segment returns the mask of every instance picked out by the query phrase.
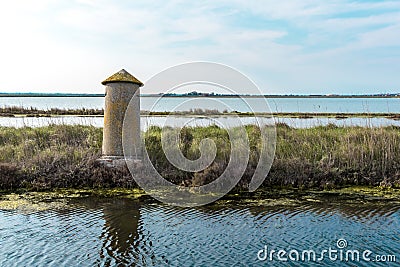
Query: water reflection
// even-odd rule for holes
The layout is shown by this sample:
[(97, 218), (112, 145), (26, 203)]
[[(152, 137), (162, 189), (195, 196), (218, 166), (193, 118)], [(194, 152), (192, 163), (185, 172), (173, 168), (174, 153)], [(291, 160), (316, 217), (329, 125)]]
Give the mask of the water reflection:
[(120, 198), (112, 199), (87, 198), (87, 199), (70, 202), (72, 206), (83, 208), (87, 210), (101, 211), (101, 217), (103, 224), (101, 231), (98, 238), (101, 243), (99, 247), (98, 256), (94, 263), (103, 266), (115, 266), (119, 264), (122, 266), (137, 265), (147, 265), (147, 262), (153, 258), (151, 250), (151, 241), (146, 239), (145, 235), (141, 234), (140, 215), (142, 202), (133, 200)]
[[(345, 238), (352, 249), (369, 249), (377, 253), (396, 254), (400, 248), (400, 208), (398, 204), (378, 203), (366, 204), (331, 200), (320, 202), (294, 202), (287, 204), (260, 202), (244, 203), (234, 202), (223, 202), (210, 206), (186, 209), (168, 206), (150, 200), (144, 201), (124, 199), (109, 199), (87, 198), (71, 200), (67, 209), (24, 214), (17, 211), (0, 211), (0, 266), (48, 265), (63, 266), (161, 266), (165, 265), (178, 266), (248, 266), (260, 264), (257, 260), (256, 253), (265, 245), (276, 248), (288, 248), (321, 250), (336, 246), (336, 241), (340, 238)], [(342, 262), (328, 262), (333, 266), (342, 266)], [(287, 266), (278, 262), (273, 263), (277, 266)], [(294, 267), (300, 263), (290, 262)], [(368, 265), (359, 262), (358, 266)]]
[(140, 213), (139, 205), (134, 202), (128, 202), (125, 200), (112, 200), (112, 202), (103, 206), (103, 217), (105, 221), (104, 227), (100, 237), (103, 242), (103, 247), (99, 258), (105, 258), (108, 256), (115, 259), (119, 262), (126, 263), (123, 259), (132, 259), (135, 261), (139, 260), (136, 253), (132, 253), (132, 248), (139, 236), (138, 232), (138, 228)]

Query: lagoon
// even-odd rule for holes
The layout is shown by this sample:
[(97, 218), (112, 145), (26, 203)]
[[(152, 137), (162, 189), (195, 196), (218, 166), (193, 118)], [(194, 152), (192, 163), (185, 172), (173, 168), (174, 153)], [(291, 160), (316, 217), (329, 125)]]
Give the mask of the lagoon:
[[(318, 253), (325, 249), (338, 250), (338, 240), (346, 241), (347, 246), (344, 250), (372, 251), (371, 258), (380, 255), (396, 255), (399, 261), (400, 241), (400, 206), (395, 204), (343, 202), (334, 196), (323, 201), (271, 200), (242, 202), (238, 201), (225, 202), (197, 208), (178, 208), (165, 205), (148, 198), (138, 200), (132, 199), (90, 197), (66, 200), (62, 198), (63, 206), (42, 211), (28, 210), (0, 210), (0, 266), (118, 266), (210, 266), (300, 266), (342, 266), (349, 263), (342, 260), (331, 261), (327, 256), (321, 262), (300, 261), (280, 262), (276, 256), (272, 260), (260, 261), (257, 256), (258, 252), (267, 246), (271, 249), (295, 250), (299, 251), (312, 249)], [(361, 260), (349, 262), (357, 266), (391, 266), (396, 263), (368, 262)]]
[[(317, 113), (400, 113), (400, 98), (269, 98), (267, 100), (271, 112), (288, 113), (298, 112)], [(141, 109), (155, 111), (186, 111), (191, 108), (212, 109), (218, 109), (222, 112), (224, 108), (243, 112), (267, 112), (264, 105), (265, 102), (263, 98), (220, 98), (216, 97), (210, 98), (203, 97), (199, 98), (181, 97), (164, 97), (160, 98), (152, 97), (141, 97)], [(15, 106), (27, 108), (48, 109), (54, 108), (69, 109), (76, 109), (87, 108), (100, 109), (104, 108), (104, 97), (0, 97), (0, 107), (9, 106)], [(248, 104), (252, 106), (254, 110), (250, 110)]]
[[(271, 112), (286, 113), (294, 113), (298, 112), (309, 113), (361, 113), (400, 113), (400, 98), (271, 98), (267, 99)], [(245, 112), (267, 112), (263, 98), (214, 98), (164, 97), (159, 99), (155, 97), (141, 97), (141, 109), (149, 111), (187, 111), (194, 108), (211, 109)], [(45, 110), (53, 108), (66, 109), (101, 109), (105, 106), (103, 97), (0, 97), (0, 107), (11, 106), (17, 106), (27, 108), (31, 107)], [(306, 118), (275, 117), (275, 122), (285, 123), (292, 127), (303, 128), (324, 125), (331, 123), (341, 126), (359, 126), (376, 127), (392, 125), (400, 127), (400, 121), (382, 117), (378, 118), (368, 118), (360, 115), (342, 119), (318, 117)], [(54, 116), (50, 118), (0, 117), (0, 126), (6, 126), (21, 127), (25, 126), (36, 127), (45, 126), (51, 124), (75, 124), (92, 125), (98, 127), (103, 127), (103, 117), (63, 116)], [(198, 116), (191, 119), (189, 125), (194, 126), (205, 126), (216, 123), (232, 127), (241, 124), (254, 124), (256, 118), (248, 117), (243, 117), (239, 120), (231, 117), (204, 117)], [(167, 117), (153, 116), (148, 117), (142, 116), (142, 130), (146, 130), (149, 125), (164, 126), (164, 125), (181, 127), (187, 123), (188, 118), (176, 116)], [(272, 119), (260, 118), (261, 122), (265, 124), (273, 123)], [(253, 108), (251, 111), (249, 105)]]
[[(398, 201), (365, 201), (361, 199), (342, 200), (334, 194), (322, 198), (299, 198), (271, 199), (266, 198), (223, 201), (199, 208), (180, 208), (164, 205), (148, 197), (133, 199), (92, 197), (49, 199), (44, 201), (48, 206), (45, 210), (29, 207), (9, 209), (0, 207), (0, 266), (223, 266), (342, 266), (349, 263), (339, 259), (333, 261), (326, 257), (321, 262), (299, 261), (282, 262), (277, 259), (261, 261), (258, 257), (259, 250), (313, 250), (319, 253), (325, 249), (371, 251), (371, 261), (350, 262), (357, 266), (395, 266), (394, 262), (383, 263), (374, 261), (380, 256), (390, 257), (398, 262), (400, 257), (400, 205)], [(273, 99), (276, 103), (276, 112), (400, 112), (399, 99), (297, 99)], [(35, 107), (40, 109), (59, 108), (103, 108), (103, 98), (0, 98), (0, 106), (12, 106)], [(141, 117), (141, 123), (144, 131), (151, 125), (181, 126), (187, 124), (193, 126), (206, 126), (220, 122), (230, 127), (240, 124), (254, 124), (255, 117), (242, 117), (237, 120), (233, 117)], [(274, 121), (301, 128), (332, 123), (347, 126), (376, 126), (395, 125), (400, 127), (400, 122), (393, 119), (352, 117), (344, 119), (328, 118), (316, 118), (308, 119), (280, 117)], [(58, 116), (48, 118), (0, 117), (0, 125), (20, 127), (27, 126), (37, 127), (52, 124), (81, 124), (102, 127), (103, 117)], [(160, 102), (153, 110), (164, 112), (185, 99), (170, 98)], [(235, 99), (220, 100), (242, 112), (248, 111)], [(142, 109), (150, 110), (154, 99), (142, 98)], [(198, 99), (204, 102), (200, 109), (212, 109), (216, 107), (204, 99)], [(263, 124), (274, 123), (270, 118), (260, 118)]]
[[(244, 125), (252, 125), (256, 124), (257, 120), (263, 125), (270, 125), (274, 123), (284, 123), (295, 128), (308, 128), (333, 124), (340, 126), (382, 127), (387, 126), (396, 126), (400, 127), (400, 120), (384, 118), (352, 117), (342, 119), (318, 117), (305, 119), (303, 118), (277, 117), (273, 119), (264, 118), (244, 117), (237, 118), (229, 116), (206, 117), (202, 116), (195, 117), (175, 116), (165, 117), (167, 116), (141, 116), (141, 130), (146, 131), (149, 126), (157, 126), (161, 127), (166, 126), (176, 127), (189, 126), (208, 126), (216, 124), (226, 128)], [(55, 116), (51, 117), (0, 117), (0, 126), (7, 127), (41, 127), (54, 124), (79, 125), (83, 125), (99, 127), (103, 127), (104, 119), (102, 116), (96, 117), (72, 116)]]

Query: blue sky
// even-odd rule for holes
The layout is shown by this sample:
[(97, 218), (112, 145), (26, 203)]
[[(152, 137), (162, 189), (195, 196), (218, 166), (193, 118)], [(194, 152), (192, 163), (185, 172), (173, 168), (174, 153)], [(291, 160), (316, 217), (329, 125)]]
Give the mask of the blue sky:
[(392, 92), (400, 92), (400, 1), (362, 1), (340, 0), (323, 1), (311, 0), (221, 0), (217, 1), (105, 0), (16, 0), (1, 2), (0, 28), (2, 35), (0, 46), (0, 92), (67, 92), (100, 93), (104, 90), (100, 82), (123, 67), (144, 82), (167, 67), (190, 61), (208, 61), (226, 64), (241, 71), (252, 79), (264, 93), (281, 94), (354, 94)]

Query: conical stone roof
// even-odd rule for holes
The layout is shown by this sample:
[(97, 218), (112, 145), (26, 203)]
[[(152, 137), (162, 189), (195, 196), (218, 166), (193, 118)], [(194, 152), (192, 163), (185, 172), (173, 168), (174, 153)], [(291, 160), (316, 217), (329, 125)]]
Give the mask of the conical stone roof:
[(109, 83), (123, 82), (137, 84), (141, 87), (144, 85), (143, 83), (139, 81), (139, 80), (129, 73), (124, 69), (123, 69), (118, 72), (114, 74), (102, 82), (103, 85), (105, 85)]

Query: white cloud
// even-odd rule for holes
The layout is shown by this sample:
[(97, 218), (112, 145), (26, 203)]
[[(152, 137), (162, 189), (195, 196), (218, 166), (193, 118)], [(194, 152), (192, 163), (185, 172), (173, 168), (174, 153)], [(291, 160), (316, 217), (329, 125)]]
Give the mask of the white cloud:
[(400, 23), (395, 25), (390, 26), (380, 29), (367, 32), (360, 35), (360, 42), (359, 40), (360, 45), (364, 48), (377, 47), (400, 46)]
[[(320, 1), (316, 0), (290, 1), (261, 0), (181, 1), (142, 0), (128, 1), (95, 0), (55, 1), (49, 0), (27, 1), (20, 0), (3, 3), (4, 14), (0, 19), (0, 29), (5, 37), (0, 44), (0, 70), (4, 75), (0, 90), (51, 90), (97, 92), (100, 80), (123, 66), (144, 81), (156, 72), (172, 65), (193, 60), (216, 61), (229, 64), (243, 70), (264, 88), (275, 88), (277, 93), (284, 88), (296, 88), (307, 93), (315, 92), (324, 85), (334, 88), (348, 84), (361, 86), (368, 85), (371, 68), (360, 68), (360, 62), (378, 62), (381, 68), (372, 68), (382, 73), (381, 83), (383, 87), (389, 78), (400, 86), (399, 78), (390, 76), (391, 72), (385, 70), (388, 61), (398, 66), (400, 59), (395, 58), (378, 59), (368, 50), (399, 46), (400, 1), (367, 2), (344, 0)], [(23, 69), (29, 79), (20, 79), (14, 69)], [(356, 68), (358, 75), (350, 75), (348, 71)], [(253, 22), (252, 20), (265, 21), (265, 25)], [(243, 23), (242, 14), (248, 20)], [(363, 81), (354, 81), (363, 77)]]
[(322, 29), (328, 29), (331, 31), (346, 31), (350, 29), (354, 29), (375, 26), (385, 26), (388, 24), (400, 23), (400, 12), (391, 12), (382, 14), (363, 17), (340, 18), (336, 18), (328, 19), (317, 25), (319, 27)]

